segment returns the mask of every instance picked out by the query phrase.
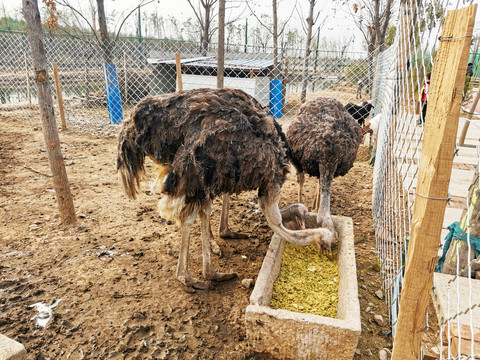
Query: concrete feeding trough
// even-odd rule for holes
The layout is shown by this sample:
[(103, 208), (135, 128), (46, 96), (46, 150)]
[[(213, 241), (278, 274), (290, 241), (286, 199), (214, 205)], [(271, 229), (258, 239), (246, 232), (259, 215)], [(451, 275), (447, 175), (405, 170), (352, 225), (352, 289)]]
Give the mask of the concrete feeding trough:
[(20, 343), (4, 335), (0, 334), (0, 360), (24, 360), (28, 357), (24, 346)]
[[(338, 304), (337, 317), (333, 318), (272, 308), (271, 303), (274, 283), (280, 272), (285, 243), (277, 236), (273, 237), (261, 268), (245, 314), (247, 339), (254, 351), (261, 353), (268, 353), (276, 358), (287, 359), (352, 359), (357, 345), (361, 330), (360, 309), (358, 293), (354, 244), (353, 225), (351, 218), (334, 216), (333, 220), (339, 234), (338, 247), (338, 265), (339, 271)], [(307, 222), (307, 228), (312, 222), (316, 225), (316, 214), (311, 214)]]

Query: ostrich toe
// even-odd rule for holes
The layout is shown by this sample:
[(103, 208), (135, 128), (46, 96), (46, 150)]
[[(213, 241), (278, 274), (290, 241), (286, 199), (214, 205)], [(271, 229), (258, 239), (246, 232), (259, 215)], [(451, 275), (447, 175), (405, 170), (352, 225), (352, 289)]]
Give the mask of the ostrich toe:
[(222, 257), (223, 254), (221, 249), (220, 247), (213, 237), (211, 237), (210, 240), (210, 245), (212, 252), (220, 257)]
[(186, 291), (190, 293), (194, 293), (196, 289), (201, 290), (208, 290), (213, 288), (212, 284), (208, 281), (204, 281), (194, 278), (190, 276), (178, 276), (177, 279), (186, 287)]
[(249, 238), (249, 235), (247, 234), (233, 231), (228, 228), (227, 229), (220, 231), (220, 237), (224, 239), (244, 239)]
[(206, 275), (206, 278), (210, 280), (213, 280), (218, 282), (231, 280), (236, 278), (239, 276), (235, 273), (224, 273), (216, 271), (215, 271), (210, 274)]

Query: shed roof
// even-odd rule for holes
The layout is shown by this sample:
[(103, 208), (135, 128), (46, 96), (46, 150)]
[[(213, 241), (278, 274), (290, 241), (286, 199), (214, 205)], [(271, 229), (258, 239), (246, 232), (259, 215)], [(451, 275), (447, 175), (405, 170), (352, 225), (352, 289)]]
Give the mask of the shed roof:
[[(224, 64), (224, 70), (248, 70), (259, 71), (267, 68), (273, 65), (273, 60), (267, 59), (225, 59)], [(199, 67), (208, 68), (217, 68), (217, 59), (213, 57), (203, 57), (201, 58), (183, 59), (180, 61), (182, 65)], [(149, 64), (174, 64), (176, 63), (174, 59), (148, 59)]]

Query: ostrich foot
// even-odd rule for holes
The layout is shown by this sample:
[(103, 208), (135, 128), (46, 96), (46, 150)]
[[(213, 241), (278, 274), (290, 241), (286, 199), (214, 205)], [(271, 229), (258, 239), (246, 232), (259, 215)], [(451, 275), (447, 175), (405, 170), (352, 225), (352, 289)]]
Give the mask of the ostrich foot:
[(237, 278), (238, 275), (235, 273), (225, 273), (214, 271), (209, 274), (206, 275), (206, 278), (210, 280), (213, 280), (218, 282), (231, 280)]
[(227, 229), (221, 230), (220, 233), (220, 237), (224, 239), (244, 239), (249, 238), (249, 235), (244, 233), (236, 232), (233, 231), (228, 228)]
[(221, 249), (220, 247), (213, 237), (211, 237), (210, 240), (210, 247), (212, 251), (212, 252), (220, 257), (222, 257), (223, 254)]
[(209, 290), (213, 288), (212, 284), (208, 281), (202, 281), (189, 276), (180, 276), (176, 278), (186, 287), (186, 291), (189, 293), (194, 293), (196, 289), (201, 290)]

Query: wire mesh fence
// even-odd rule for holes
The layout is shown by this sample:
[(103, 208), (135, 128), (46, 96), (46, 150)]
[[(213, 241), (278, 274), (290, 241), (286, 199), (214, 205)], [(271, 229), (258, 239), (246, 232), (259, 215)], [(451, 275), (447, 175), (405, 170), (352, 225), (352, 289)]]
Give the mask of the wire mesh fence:
[[(147, 39), (118, 39), (108, 48), (108, 54), (95, 37), (68, 38), (46, 36), (45, 41), (47, 59), (50, 65), (55, 62), (58, 66), (60, 83), (68, 128), (95, 134), (114, 134), (117, 130), (116, 123), (129, 114), (129, 109), (142, 98), (176, 91), (179, 87), (175, 61), (175, 53), (180, 53), (183, 90), (204, 87), (216, 87), (216, 44), (211, 44), (207, 52), (201, 50), (199, 44), (167, 40)], [(274, 61), (272, 48), (227, 44), (224, 77), (225, 87), (241, 88), (259, 100), (262, 105), (269, 107), (275, 117), (287, 120), (295, 114), (303, 99), (321, 95), (335, 97), (344, 103), (357, 102), (370, 98), (373, 60), (377, 54), (338, 52), (312, 51), (305, 62), (304, 49), (280, 48), (278, 59)], [(1, 110), (16, 111), (20, 117), (34, 121), (37, 103), (36, 92), (26, 36), (22, 33), (4, 33), (0, 34), (0, 92)], [(104, 66), (108, 62), (115, 66)]]
[[(412, 217), (417, 193), (419, 166), (422, 152), (425, 121), (421, 114), (425, 99), (423, 92), (435, 63), (435, 55), (439, 47), (439, 39), (445, 17), (446, 1), (421, 3), (407, 2), (401, 4), (395, 42), (391, 47), (379, 54), (376, 64), (373, 93), (374, 117), (371, 122), (375, 129), (376, 151), (374, 172), (373, 205), (374, 224), (377, 244), (393, 335), (396, 329), (399, 311), (411, 311), (415, 309), (400, 309), (410, 233), (414, 222), (420, 220)], [(434, 335), (428, 334), (422, 346), (422, 356), (439, 359), (480, 359), (480, 284), (479, 273), (474, 272), (480, 260), (480, 248), (476, 248), (478, 219), (473, 211), (478, 189), (478, 168), (479, 128), (475, 120), (469, 121), (465, 112), (460, 115), (459, 132), (467, 121), (475, 125), (468, 132), (468, 145), (461, 147), (456, 145), (449, 191), (449, 200), (443, 220), (439, 222), (442, 229), (432, 292), (432, 303), (435, 309), (435, 314), (430, 313), (426, 320), (424, 330), (425, 334), (432, 331)], [(479, 40), (473, 38), (469, 60), (471, 72), (467, 74), (463, 97), (463, 109), (467, 108), (478, 91), (478, 84), (474, 85), (479, 72), (472, 66)]]
[[(438, 45), (438, 41), (447, 3), (429, 1), (415, 6), (406, 0), (413, 13), (402, 19), (403, 8), (399, 8), (398, 29), (408, 29), (412, 35), (407, 44), (398, 30), (394, 44), (387, 48), (379, 48), (371, 53), (356, 53), (312, 51), (305, 60), (304, 49), (281, 48), (277, 60), (273, 56), (273, 48), (230, 44), (226, 45), (225, 86), (239, 88), (254, 96), (263, 105), (270, 108), (272, 115), (287, 123), (304, 100), (316, 96), (335, 97), (343, 103), (371, 100), (375, 106), (371, 126), (374, 130), (375, 152), (373, 211), (376, 239), (387, 302), (390, 308), (390, 319), (394, 335), (398, 316), (409, 237), (412, 223), (423, 137), (424, 126), (421, 116), (421, 97), (426, 75), (432, 70)], [(131, 108), (142, 98), (176, 91), (180, 86), (184, 89), (216, 86), (216, 44), (212, 44), (205, 53), (197, 43), (150, 39), (119, 39), (106, 51), (93, 37), (46, 37), (45, 43), (48, 62), (58, 64), (60, 83), (68, 128), (91, 134), (114, 135), (118, 130), (118, 124), (128, 115)], [(475, 209), (476, 199), (472, 194), (479, 189), (472, 176), (478, 171), (480, 128), (474, 120), (461, 117), (460, 126), (471, 123), (466, 147), (457, 147), (454, 163), (449, 205), (446, 212), (438, 258), (448, 251), (453, 252), (453, 259), (462, 259), (461, 250), (467, 254), (465, 263), (455, 260), (450, 274), (435, 274), (433, 296), (438, 325), (435, 331), (435, 341), (425, 352), (433, 349), (439, 359), (480, 358), (480, 291), (478, 283), (479, 257), (475, 243), (474, 223), (479, 221)], [(26, 36), (22, 33), (0, 33), (0, 110), (13, 112), (27, 121), (39, 122), (36, 92)], [(478, 40), (472, 42), (472, 72), (465, 87), (465, 99), (478, 91)], [(181, 81), (177, 74), (175, 53), (181, 55)], [(454, 221), (458, 221), (462, 234), (451, 235)], [(472, 182), (471, 195), (466, 192)], [(450, 233), (450, 244), (445, 240)]]

